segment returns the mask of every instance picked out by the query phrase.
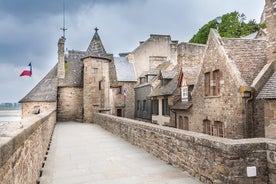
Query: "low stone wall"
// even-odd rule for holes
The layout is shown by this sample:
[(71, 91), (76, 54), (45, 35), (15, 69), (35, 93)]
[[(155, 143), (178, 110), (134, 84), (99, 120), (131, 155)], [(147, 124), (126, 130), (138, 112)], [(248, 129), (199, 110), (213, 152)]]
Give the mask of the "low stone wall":
[[(213, 184), (245, 184), (249, 183), (268, 184), (276, 184), (275, 176), (276, 158), (276, 140), (263, 138), (234, 140), (220, 138), (198, 133), (180, 130), (172, 128), (155, 125), (138, 121), (102, 114), (94, 114), (93, 118), (93, 122), (116, 135), (121, 137), (133, 144), (160, 158), (168, 163), (180, 168), (204, 183)], [(247, 173), (247, 169), (253, 169), (253, 173), (256, 166), (256, 177), (248, 177)], [(270, 155), (270, 160), (266, 157)]]
[(22, 120), (22, 125), (15, 123), (11, 123), (0, 127), (0, 184), (34, 184), (39, 177), (42, 164), (56, 120), (56, 110), (48, 110), (38, 115)]

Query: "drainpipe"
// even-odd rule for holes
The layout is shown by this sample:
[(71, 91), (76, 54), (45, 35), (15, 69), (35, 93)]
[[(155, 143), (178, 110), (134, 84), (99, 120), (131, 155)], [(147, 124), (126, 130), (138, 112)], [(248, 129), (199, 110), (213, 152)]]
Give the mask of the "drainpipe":
[[(248, 103), (254, 99), (254, 92), (252, 89), (249, 91), (244, 91), (243, 93), (243, 97), (248, 99), (245, 100), (245, 115), (244, 130), (244, 134), (245, 138), (249, 138), (248, 127), (247, 123), (249, 119), (250, 121), (251, 119), (251, 131), (253, 131), (253, 124), (252, 119), (253, 113), (251, 114), (251, 118), (249, 117), (248, 112)], [(253, 111), (253, 104), (252, 106), (252, 113)], [(250, 137), (252, 137), (252, 134), (254, 133), (251, 133)], [(249, 98), (248, 96), (249, 94)]]

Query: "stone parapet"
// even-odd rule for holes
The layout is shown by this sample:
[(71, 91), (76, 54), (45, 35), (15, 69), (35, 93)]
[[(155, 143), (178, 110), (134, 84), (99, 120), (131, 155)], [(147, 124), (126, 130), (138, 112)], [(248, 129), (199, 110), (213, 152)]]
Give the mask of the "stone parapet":
[(22, 124), (18, 124), (12, 123), (1, 126), (0, 133), (0, 184), (26, 184), (35, 183), (39, 177), (41, 168), (45, 153), (46, 153), (50, 138), (52, 134), (54, 126), (56, 122), (56, 110), (52, 109), (44, 112), (38, 115), (22, 120)]
[[(214, 184), (230, 183), (241, 184), (247, 183), (270, 184), (275, 184), (276, 150), (276, 140), (272, 139), (259, 138), (251, 139), (243, 139), (237, 140), (215, 137), (204, 134), (180, 130), (172, 128), (155, 125), (133, 120), (102, 114), (94, 114), (93, 118), (93, 122), (98, 124), (105, 129), (154, 155), (170, 164), (180, 168), (195, 177), (200, 179), (203, 183)], [(256, 176), (253, 175), (256, 168)], [(253, 174), (252, 178), (249, 174)]]

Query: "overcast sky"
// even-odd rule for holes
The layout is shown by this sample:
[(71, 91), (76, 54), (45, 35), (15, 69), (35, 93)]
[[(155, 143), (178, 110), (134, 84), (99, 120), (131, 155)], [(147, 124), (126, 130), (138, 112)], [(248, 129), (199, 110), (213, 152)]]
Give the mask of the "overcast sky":
[[(121, 52), (126, 52), (134, 50), (138, 45), (140, 41), (148, 39), (150, 34), (160, 34), (171, 35), (172, 39), (181, 42), (188, 41), (204, 24), (213, 19), (226, 13), (237, 11), (245, 14), (248, 20), (255, 19), (258, 23), (263, 9), (265, 0), (65, 0), (66, 8), (66, 26), (68, 29), (66, 33), (66, 48), (78, 50), (86, 50), (91, 39), (94, 33), (94, 28), (98, 27), (100, 36), (107, 52), (116, 55)], [(0, 0), (0, 98), (0, 102), (17, 102), (27, 94), (48, 72), (57, 62), (57, 41), (61, 34), (62, 20), (63, 0)], [(19, 77), (20, 73), (25, 69), (29, 62), (32, 62), (33, 68), (33, 77)]]

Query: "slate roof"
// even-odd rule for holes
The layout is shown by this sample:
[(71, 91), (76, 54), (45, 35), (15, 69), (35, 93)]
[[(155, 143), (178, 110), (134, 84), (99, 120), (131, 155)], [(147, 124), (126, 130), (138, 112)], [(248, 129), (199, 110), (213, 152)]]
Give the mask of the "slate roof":
[(171, 109), (176, 110), (187, 110), (192, 106), (192, 102), (188, 101), (189, 102), (184, 102), (180, 101), (182, 102), (177, 102), (176, 104), (171, 107)]
[(264, 86), (262, 90), (260, 92), (257, 97), (259, 99), (276, 99), (276, 70)]
[(177, 88), (178, 82), (178, 75), (176, 75), (175, 69), (174, 71), (174, 76), (172, 80), (167, 84), (165, 86), (161, 86), (157, 87), (153, 90), (149, 96), (153, 97), (154, 96), (159, 96), (172, 95)]
[(266, 63), (266, 56), (265, 52), (267, 43), (265, 40), (249, 39), (240, 39), (222, 38), (223, 44), (223, 46), (229, 58), (235, 63), (239, 70), (241, 74), (241, 76), (244, 80), (249, 87), (258, 74)]
[(136, 76), (135, 73), (133, 64), (128, 61), (127, 57), (114, 57), (115, 70), (117, 75), (117, 81), (122, 82), (137, 82)]
[(173, 79), (175, 76), (175, 71), (173, 70), (161, 70), (161, 72), (162, 78), (167, 79)]
[(83, 85), (83, 63), (81, 60), (81, 59), (85, 54), (86, 53), (82, 51), (78, 51), (72, 50), (68, 52), (68, 53), (65, 57), (65, 63), (66, 61), (65, 68), (65, 78), (59, 80), (59, 86), (68, 87), (82, 87)]
[(94, 34), (94, 35), (90, 43), (84, 56), (84, 58), (91, 57), (105, 58), (110, 60), (105, 50), (99, 35), (98, 36), (97, 29), (95, 29), (97, 31)]
[(57, 64), (38, 84), (24, 97), (19, 101), (19, 103), (26, 102), (53, 102), (57, 101)]

